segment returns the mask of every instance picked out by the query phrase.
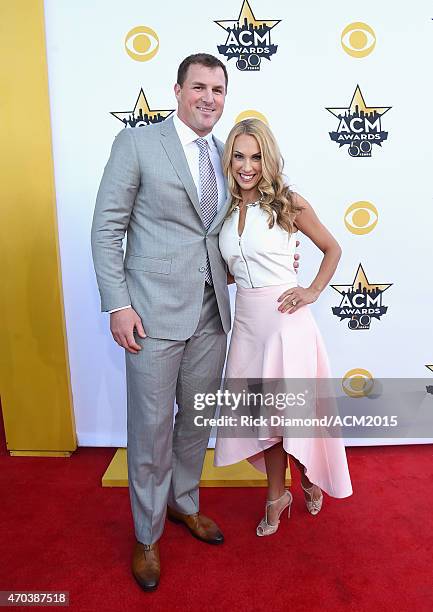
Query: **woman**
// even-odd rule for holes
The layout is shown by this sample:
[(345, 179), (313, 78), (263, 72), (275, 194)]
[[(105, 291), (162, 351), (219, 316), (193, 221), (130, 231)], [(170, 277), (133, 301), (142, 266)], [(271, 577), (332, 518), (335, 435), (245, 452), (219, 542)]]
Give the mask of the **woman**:
[[(223, 161), (232, 201), (219, 238), (220, 250), (237, 285), (236, 308), (226, 371), (226, 379), (302, 379), (331, 378), (324, 344), (308, 306), (317, 299), (335, 272), (341, 253), (338, 243), (321, 223), (308, 202), (285, 185), (282, 174), (283, 161), (273, 134), (263, 122), (248, 118), (234, 126), (226, 142)], [(215, 466), (228, 465), (246, 458), (259, 469), (266, 469), (268, 488), (265, 515), (257, 527), (257, 536), (271, 535), (277, 531), (281, 513), (287, 509), (289, 517), (293, 496), (285, 487), (285, 471), (290, 456), (301, 475), (301, 482), (308, 511), (314, 516), (321, 510), (323, 498), (322, 490), (337, 498), (349, 496), (352, 492), (344, 446), (341, 439), (322, 436), (308, 438), (280, 437), (231, 438), (218, 435), (215, 452)], [(293, 265), (298, 230), (309, 237), (324, 254), (317, 276), (308, 288), (299, 287)]]

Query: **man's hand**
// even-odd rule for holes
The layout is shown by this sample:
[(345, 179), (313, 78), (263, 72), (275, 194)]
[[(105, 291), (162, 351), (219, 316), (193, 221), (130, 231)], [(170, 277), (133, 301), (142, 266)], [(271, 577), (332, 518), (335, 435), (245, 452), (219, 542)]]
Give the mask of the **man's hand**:
[(137, 354), (142, 348), (135, 342), (134, 335), (134, 328), (142, 339), (146, 337), (146, 335), (140, 318), (133, 308), (127, 308), (110, 314), (110, 329), (114, 339), (118, 344), (132, 354)]

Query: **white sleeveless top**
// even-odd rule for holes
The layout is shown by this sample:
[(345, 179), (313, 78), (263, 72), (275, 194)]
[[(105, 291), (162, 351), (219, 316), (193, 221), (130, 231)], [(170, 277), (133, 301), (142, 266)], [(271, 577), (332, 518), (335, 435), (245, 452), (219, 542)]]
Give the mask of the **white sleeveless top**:
[(241, 237), (238, 236), (239, 207), (235, 208), (231, 215), (224, 222), (219, 237), (219, 245), (221, 253), (228, 266), (230, 272), (233, 276), (237, 285), (246, 288), (262, 287), (280, 285), (297, 286), (297, 275), (293, 266), (296, 246), (296, 238), (297, 232), (290, 234), (282, 228), (275, 222), (271, 229), (268, 225), (268, 215), (257, 203), (247, 205), (245, 224)]

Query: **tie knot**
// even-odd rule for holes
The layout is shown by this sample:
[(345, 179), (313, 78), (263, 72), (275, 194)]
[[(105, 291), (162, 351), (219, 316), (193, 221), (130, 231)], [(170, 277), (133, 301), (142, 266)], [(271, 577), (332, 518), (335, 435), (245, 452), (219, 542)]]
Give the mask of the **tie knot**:
[(200, 137), (195, 140), (201, 152), (202, 151), (207, 151), (208, 144), (206, 139)]

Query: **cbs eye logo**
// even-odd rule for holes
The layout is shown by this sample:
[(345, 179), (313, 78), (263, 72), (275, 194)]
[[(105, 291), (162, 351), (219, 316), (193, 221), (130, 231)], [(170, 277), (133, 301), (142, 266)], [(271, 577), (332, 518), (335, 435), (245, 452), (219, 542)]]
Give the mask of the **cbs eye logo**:
[(368, 24), (361, 22), (354, 22), (345, 27), (341, 35), (341, 43), (344, 51), (353, 57), (360, 58), (368, 56), (374, 50), (376, 42), (376, 37), (373, 29)]
[(367, 201), (359, 201), (350, 205), (346, 211), (344, 217), (344, 222), (347, 229), (352, 233), (358, 235), (364, 235), (370, 233), (376, 227), (378, 220), (378, 212), (376, 207), (371, 203)]
[(137, 26), (128, 32), (125, 38), (125, 50), (131, 58), (137, 61), (143, 62), (151, 60), (157, 53), (159, 49), (159, 38), (155, 31), (149, 27), (145, 26)]
[(367, 370), (359, 368), (354, 368), (356, 369), (349, 370), (344, 376), (342, 380), (342, 388), (344, 392), (347, 395), (354, 398), (366, 397), (372, 392), (374, 385), (374, 380), (372, 374)]
[(259, 120), (269, 126), (269, 123), (266, 117), (261, 112), (251, 109), (243, 111), (236, 117), (235, 122), (235, 124), (239, 123), (245, 119), (249, 119), (254, 118)]

